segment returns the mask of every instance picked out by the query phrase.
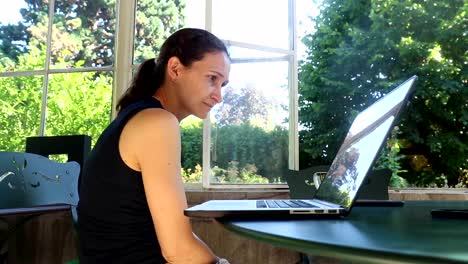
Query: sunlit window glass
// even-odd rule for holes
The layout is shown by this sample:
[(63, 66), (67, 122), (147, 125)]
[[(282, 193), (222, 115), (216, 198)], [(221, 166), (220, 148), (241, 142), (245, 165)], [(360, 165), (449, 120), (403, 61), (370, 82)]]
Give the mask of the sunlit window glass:
[(39, 130), (42, 92), (42, 86), (43, 78), (39, 76), (32, 77), (8, 77), (0, 78), (0, 151), (25, 151), (25, 138), (31, 136), (36, 136)]
[(264, 62), (258, 62), (254, 61), (232, 64), (229, 84), (223, 90), (223, 102), (213, 109), (211, 113), (211, 174), (213, 183), (259, 184), (278, 183), (283, 182), (282, 174), (288, 167), (288, 132), (289, 128), (288, 70), (289, 65), (288, 61)]
[[(114, 45), (116, 23), (115, 8), (115, 0), (98, 1), (92, 0), (69, 1), (57, 0), (55, 3), (52, 32), (51, 51), (51, 68), (69, 68), (111, 66), (114, 62)], [(42, 36), (46, 36), (47, 26), (37, 29)]]
[(48, 1), (34, 1), (14, 0), (10, 0), (2, 5), (0, 13), (0, 64), (2, 72), (23, 71), (43, 69), (45, 64), (46, 44), (47, 29), (49, 20), (48, 15)]
[(186, 1), (138, 0), (137, 5), (135, 19), (136, 19), (135, 23), (134, 64), (142, 63), (146, 59), (152, 58), (156, 57), (162, 44), (167, 37), (179, 29), (183, 28), (185, 26), (186, 16), (185, 12), (186, 8)]
[(51, 75), (49, 82), (49, 87), (47, 104), (46, 135), (62, 135), (85, 134), (91, 136), (94, 143), (110, 121), (110, 110), (112, 94), (112, 74), (107, 72), (86, 72), (84, 73), (77, 73), (57, 74)]
[(224, 0), (212, 0), (213, 12), (212, 23), (213, 33), (224, 39), (276, 48), (289, 49), (289, 37), (288, 8), (288, 0), (254, 0), (238, 0), (234, 1)]

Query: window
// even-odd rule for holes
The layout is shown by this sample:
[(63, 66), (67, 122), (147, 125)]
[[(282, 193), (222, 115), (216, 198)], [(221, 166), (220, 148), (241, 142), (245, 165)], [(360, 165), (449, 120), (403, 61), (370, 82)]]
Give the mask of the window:
[[(296, 88), (294, 43), (291, 39), (294, 35), (293, 17), (294, 1), (282, 0), (274, 5), (274, 13), (259, 22), (256, 9), (271, 5), (268, 1), (238, 2), (220, 0), (170, 1), (135, 0), (118, 2), (114, 0), (69, 2), (61, 0), (28, 2), (15, 0), (9, 12), (17, 16), (1, 21), (1, 51), (0, 72), (1, 98), (2, 110), (1, 150), (24, 151), (24, 138), (28, 136), (43, 135), (88, 134), (93, 138), (93, 144), (113, 116), (116, 101), (127, 87), (133, 73), (144, 59), (155, 57), (163, 40), (173, 32), (185, 26), (205, 28), (213, 32), (225, 41), (233, 60), (231, 84), (225, 91), (226, 101), (213, 112), (211, 117), (205, 121), (189, 118), (182, 122), (184, 177), (189, 182), (202, 182), (202, 170), (208, 176), (203, 179), (205, 186), (215, 183), (255, 184), (260, 183), (282, 183), (281, 172), (294, 163), (295, 128), (289, 125), (295, 108), (290, 99)], [(240, 28), (232, 27), (232, 19), (244, 12), (246, 19)], [(239, 4), (257, 6), (247, 11), (239, 9)], [(268, 28), (271, 23), (278, 24), (273, 31)], [(231, 14), (231, 9), (236, 9), (237, 15)], [(260, 37), (255, 33), (259, 31), (263, 32)], [(247, 26), (255, 23), (255, 28)]]
[(392, 186), (453, 186), (468, 187), (468, 94), (466, 72), (466, 9), (462, 0), (420, 1), (402, 1), (260, 0), (206, 0), (176, 1), (132, 0), (126, 1), (104, 0), (65, 1), (61, 0), (35, 1), (12, 0), (0, 13), (0, 150), (23, 151), (25, 137), (39, 135), (88, 134), (95, 140), (114, 115), (115, 103), (128, 85), (133, 73), (144, 59), (157, 56), (159, 46), (168, 35), (182, 27), (205, 28), (222, 38), (228, 47), (232, 60), (230, 84), (223, 90), (224, 102), (216, 107), (205, 121), (190, 117), (182, 122), (184, 180), (211, 188), (240, 187), (285, 187), (282, 175), (285, 170), (308, 166), (330, 164), (355, 114), (383, 95), (395, 84), (414, 74), (419, 76), (418, 87), (410, 104), (376, 166), (392, 168)]
[[(274, 2), (265, 0), (249, 1), (227, 1), (213, 0), (207, 27), (226, 42), (232, 60), (230, 82), (224, 90), (223, 102), (212, 110), (210, 118), (205, 123), (204, 149), (209, 149), (205, 156), (204, 168), (208, 167), (212, 170), (204, 170), (204, 186), (216, 187), (228, 184), (232, 187), (246, 187), (246, 185), (264, 187), (268, 186), (279, 187), (286, 181), (281, 177), (290, 167), (294, 169), (295, 153), (293, 148), (296, 142), (296, 127), (290, 124), (295, 124), (295, 103), (289, 98), (294, 98), (296, 87), (296, 65), (295, 42), (294, 1), (283, 0)], [(269, 12), (258, 12), (267, 7)]]
[[(136, 4), (136, 23), (134, 43), (134, 68), (146, 58), (154, 57), (158, 52), (157, 48), (165, 37), (181, 27), (197, 27), (209, 30), (225, 41), (232, 59), (230, 82), (223, 92), (224, 102), (213, 110), (210, 117), (203, 121), (191, 117), (181, 123), (183, 176), (188, 183), (202, 183), (206, 187), (235, 187), (270, 186), (281, 187), (284, 181), (281, 177), (282, 173), (294, 164), (295, 156), (294, 146), (297, 139), (295, 126), (291, 128), (290, 124), (294, 124), (294, 112), (296, 108), (290, 95), (294, 95), (296, 88), (296, 59), (294, 49), (294, 23), (293, 19), (294, 1), (282, 0), (274, 3), (267, 1), (228, 1), (224, 0), (190, 1), (176, 5), (176, 1), (163, 1), (157, 3), (138, 0)], [(274, 9), (267, 13), (256, 11), (267, 6)], [(241, 23), (238, 18), (240, 13), (244, 18)], [(246, 4), (254, 8), (245, 9)], [(232, 23), (233, 19), (240, 23)], [(275, 28), (270, 27), (275, 22)]]
[[(0, 114), (0, 149), (12, 151), (24, 151), (26, 136), (44, 135), (88, 134), (95, 140), (110, 120), (113, 74), (115, 18), (115, 1), (107, 0), (96, 6), (95, 1), (32, 1), (12, 0), (2, 13), (0, 29), (0, 106), (2, 110)], [(19, 8), (24, 12), (20, 16)]]

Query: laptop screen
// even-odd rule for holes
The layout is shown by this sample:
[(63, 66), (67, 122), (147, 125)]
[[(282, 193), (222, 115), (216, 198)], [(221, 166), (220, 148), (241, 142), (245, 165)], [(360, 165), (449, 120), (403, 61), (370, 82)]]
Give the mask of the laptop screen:
[(364, 179), (374, 162), (382, 145), (384, 144), (396, 118), (406, 99), (416, 78), (414, 76), (383, 97), (360, 113), (354, 120), (349, 131), (334, 160), (324, 180), (320, 185), (318, 190), (314, 198), (333, 203), (338, 204), (346, 208), (350, 208)]

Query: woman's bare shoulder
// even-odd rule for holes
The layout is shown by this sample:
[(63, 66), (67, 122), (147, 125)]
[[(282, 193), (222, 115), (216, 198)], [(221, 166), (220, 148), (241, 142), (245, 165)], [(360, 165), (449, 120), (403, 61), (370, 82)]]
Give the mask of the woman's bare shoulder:
[(129, 122), (135, 123), (136, 125), (143, 126), (166, 125), (173, 124), (178, 126), (178, 122), (176, 117), (168, 111), (160, 108), (149, 108), (141, 111), (134, 116)]
[(140, 170), (140, 166), (141, 156), (153, 155), (155, 148), (166, 150), (172, 148), (180, 149), (180, 137), (179, 124), (177, 118), (171, 113), (163, 109), (153, 108), (143, 110), (130, 119), (123, 129), (119, 142), (119, 147), (122, 158), (132, 169)]
[[(175, 133), (179, 133), (179, 124), (177, 118), (171, 113), (163, 109), (155, 108), (148, 108), (150, 109), (145, 109), (136, 114), (127, 124), (125, 129), (132, 134), (136, 134), (140, 137), (163, 135), (168, 132)], [(154, 133), (156, 130), (158, 133)]]

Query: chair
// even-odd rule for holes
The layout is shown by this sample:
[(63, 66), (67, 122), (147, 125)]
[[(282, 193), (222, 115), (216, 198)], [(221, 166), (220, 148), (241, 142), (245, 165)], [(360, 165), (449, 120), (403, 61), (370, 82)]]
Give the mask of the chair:
[(329, 165), (320, 165), (311, 167), (298, 171), (290, 170), (284, 175), (289, 187), (290, 191), (290, 195), (292, 199), (307, 199), (312, 198), (315, 194), (319, 185), (318, 178), (320, 179), (329, 169)]
[[(0, 217), (13, 216), (22, 216), (16, 221), (12, 227), (8, 226), (5, 239), (0, 242), (0, 252), (2, 252), (9, 238), (16, 233), (19, 228), (29, 221), (37, 216), (55, 211), (66, 210), (74, 210), (78, 203), (78, 182), (80, 170), (79, 164), (75, 161), (64, 163), (57, 162), (36, 154), (20, 152), (0, 152)], [(2, 259), (6, 258), (5, 253), (0, 258), (0, 264)], [(76, 214), (72, 213), (74, 219), (76, 222)]]
[(87, 135), (62, 135), (60, 136), (42, 136), (26, 137), (26, 153), (33, 153), (48, 157), (53, 154), (67, 154), (68, 158), (68, 161), (77, 161), (82, 169), (85, 161), (91, 149), (91, 137)]
[[(329, 165), (323, 165), (306, 168), (308, 169), (297, 171), (290, 170), (286, 173), (285, 177), (290, 189), (290, 195), (292, 199), (308, 199), (313, 198), (318, 187), (329, 169)], [(359, 204), (359, 200), (364, 200), (368, 199), (373, 200), (389, 200), (388, 191), (388, 187), (392, 172), (388, 169), (380, 169), (378, 170), (373, 170), (369, 171), (369, 174), (361, 188), (357, 194), (357, 204)]]

